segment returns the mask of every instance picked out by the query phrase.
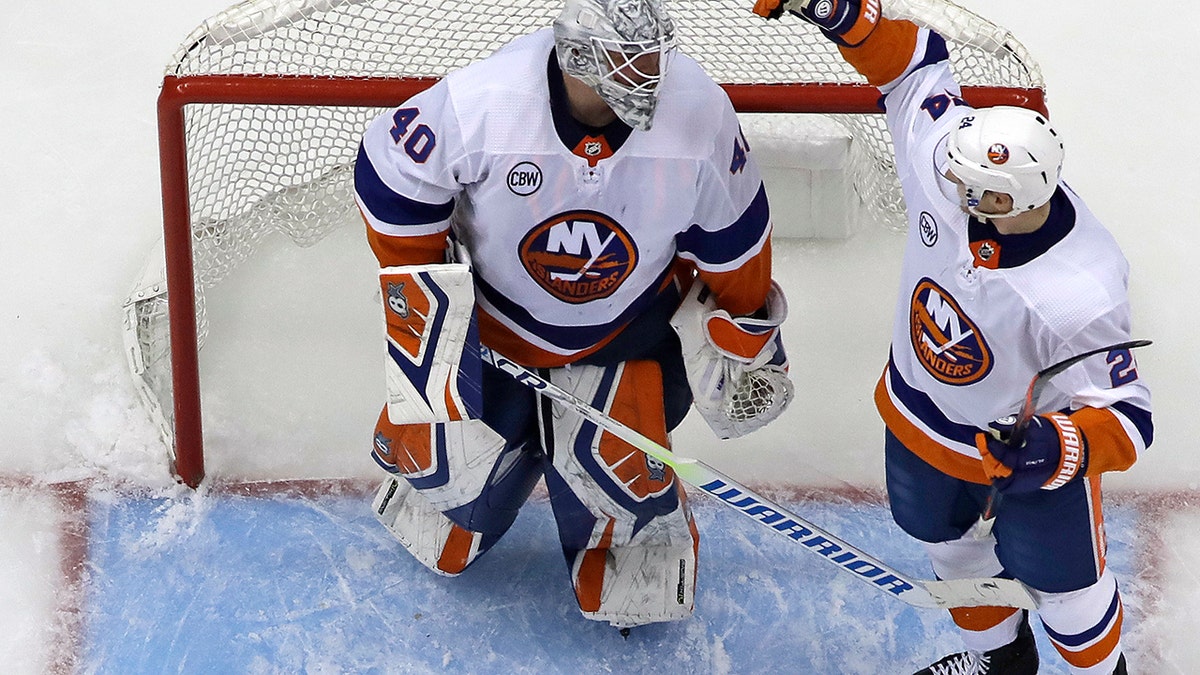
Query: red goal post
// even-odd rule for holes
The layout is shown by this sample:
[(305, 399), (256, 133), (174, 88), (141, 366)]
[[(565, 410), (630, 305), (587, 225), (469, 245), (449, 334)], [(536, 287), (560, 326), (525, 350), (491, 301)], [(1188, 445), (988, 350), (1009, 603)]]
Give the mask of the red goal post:
[[(174, 471), (185, 484), (197, 486), (205, 476), (200, 391), (199, 349), (207, 333), (202, 294), (252, 253), (263, 230), (282, 231), (300, 246), (317, 242), (333, 227), (358, 218), (348, 186), (359, 135), (368, 120), (436, 82), (441, 75), (486, 55), (513, 37), (549, 25), (559, 6), (559, 0), (485, 0), (464, 9), (442, 8), (440, 0), (398, 3), (387, 0), (248, 0), (208, 20), (185, 40), (168, 70), (158, 102), (165, 266), (154, 255), (124, 306), (127, 358), (144, 406), (159, 427), (170, 451)], [(749, 13), (747, 0), (675, 0), (669, 5), (679, 27), (680, 49), (698, 60), (725, 89), (740, 113), (827, 114), (844, 126), (856, 144), (855, 188), (870, 207), (896, 222), (904, 208), (891, 166), (890, 143), (878, 106), (878, 92), (852, 71), (819, 33), (793, 18), (768, 23)], [(1017, 105), (1045, 111), (1043, 83), (1036, 63), (1007, 31), (945, 0), (903, 0), (886, 11), (933, 27), (947, 37), (965, 98), (975, 106)]]

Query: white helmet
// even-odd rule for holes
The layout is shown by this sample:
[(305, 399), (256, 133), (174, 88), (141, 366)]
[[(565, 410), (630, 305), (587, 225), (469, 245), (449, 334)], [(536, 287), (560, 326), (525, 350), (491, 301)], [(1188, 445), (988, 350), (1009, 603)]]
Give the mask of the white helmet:
[(584, 82), (596, 91), (623, 122), (642, 131), (650, 128), (657, 103), (659, 86), (675, 46), (674, 24), (667, 14), (661, 0), (565, 0), (564, 9), (553, 24), (558, 61), (563, 72)]
[[(972, 115), (966, 116), (950, 134), (948, 143), (949, 169), (966, 187), (966, 207), (971, 214), (981, 218), (1011, 217), (1043, 205), (1053, 196), (1059, 180), (1064, 156), (1063, 144), (1046, 117), (1034, 111), (1018, 107), (998, 106), (978, 110)], [(985, 190), (1012, 196), (1012, 210), (1002, 214), (981, 213), (976, 210)]]

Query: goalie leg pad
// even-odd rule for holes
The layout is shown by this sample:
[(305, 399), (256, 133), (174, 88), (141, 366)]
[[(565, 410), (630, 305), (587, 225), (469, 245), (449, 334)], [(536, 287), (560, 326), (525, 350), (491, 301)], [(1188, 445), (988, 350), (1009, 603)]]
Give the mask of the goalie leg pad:
[[(630, 542), (635, 533), (635, 523), (679, 509), (674, 470), (559, 404), (541, 399), (542, 443), (551, 456), (553, 468), (562, 482), (549, 488), (567, 491), (583, 510), (599, 522), (614, 517), (618, 522), (615, 529), (607, 536), (610, 546)], [(632, 361), (610, 366), (577, 365), (549, 370), (548, 380), (591, 404), (615, 420), (638, 431), (664, 447), (669, 447), (663, 402), (661, 369), (654, 361)], [(596, 527), (589, 523), (579, 527), (560, 519), (559, 526), (564, 546), (580, 549), (597, 546), (603, 534), (603, 522)]]
[(542, 474), (541, 452), (526, 452), (523, 446), (512, 446), (483, 422), (476, 420), (438, 424), (392, 425), (383, 410), (376, 428), (373, 457), (384, 469), (395, 475), (379, 489), (373, 506), (376, 517), (421, 563), (441, 574), (457, 574), (498, 541), (513, 523), (517, 514)]
[(450, 520), (404, 478), (393, 476), (386, 479), (380, 487), (371, 506), (375, 516), (394, 537), (420, 562), (431, 570), (444, 576), (457, 576), (482, 553), (482, 533), (469, 531)]
[(696, 582), (698, 537), (693, 523), (689, 521), (694, 538), (692, 546), (664, 546), (631, 544), (619, 547), (589, 549), (577, 551), (569, 562), (576, 595), (582, 614), (587, 618), (598, 621), (606, 621), (619, 628), (688, 618), (693, 613)]
[(388, 413), (392, 422), (398, 424), (450, 421), (479, 418), (482, 413), (482, 366), (479, 353), (478, 325), (474, 309), (473, 281), (468, 264), (455, 263), (388, 267), (380, 270), (379, 277), (384, 306), (387, 347), (385, 362)]
[[(578, 603), (585, 617), (623, 627), (681, 619), (691, 615), (695, 588), (698, 536), (685, 495), (671, 469), (558, 405), (543, 400), (540, 405), (552, 407), (542, 430), (544, 446), (551, 449), (552, 467), (545, 476)], [(669, 445), (663, 408), (662, 376), (657, 362), (633, 361), (613, 366), (574, 365), (549, 371), (551, 381), (603, 410), (606, 414), (665, 446)]]
[(479, 420), (431, 424), (392, 425), (385, 407), (378, 419), (374, 437), (372, 456), (385, 471), (405, 475), (442, 512), (470, 503), (482, 493), (506, 445), (505, 439)]

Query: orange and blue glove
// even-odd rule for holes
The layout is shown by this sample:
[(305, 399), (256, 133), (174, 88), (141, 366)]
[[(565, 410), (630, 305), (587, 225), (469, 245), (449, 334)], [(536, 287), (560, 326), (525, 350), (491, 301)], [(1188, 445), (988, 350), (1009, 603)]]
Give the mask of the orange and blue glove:
[(778, 19), (786, 10), (817, 26), (827, 38), (842, 46), (854, 47), (866, 40), (878, 24), (881, 17), (880, 0), (757, 0), (753, 12), (768, 19)]
[(1010, 444), (1015, 418), (1003, 418), (991, 424), (989, 432), (976, 434), (976, 445), (980, 452), (985, 471), (1001, 493), (1031, 492), (1040, 489), (1055, 489), (1083, 476), (1088, 463), (1088, 444), (1083, 432), (1066, 414), (1055, 412), (1032, 417), (1019, 447)]

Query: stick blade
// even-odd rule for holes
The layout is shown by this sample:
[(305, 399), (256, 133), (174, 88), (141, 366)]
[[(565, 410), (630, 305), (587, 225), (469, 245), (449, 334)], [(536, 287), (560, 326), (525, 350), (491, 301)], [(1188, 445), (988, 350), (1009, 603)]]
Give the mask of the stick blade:
[(924, 585), (938, 607), (946, 609), (960, 607), (995, 606), (1013, 607), (1031, 610), (1037, 609), (1037, 603), (1027, 587), (1015, 580), (988, 578), (928, 581)]

